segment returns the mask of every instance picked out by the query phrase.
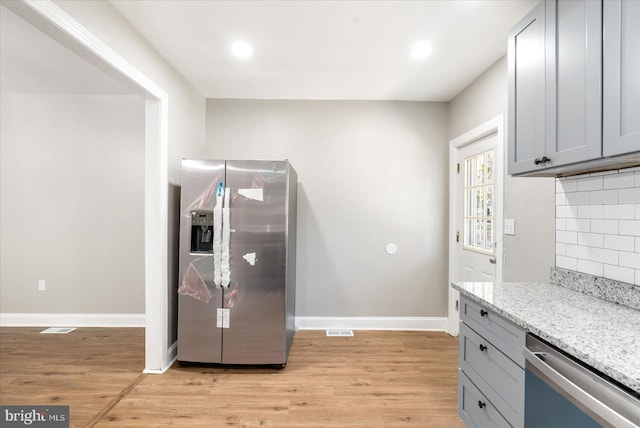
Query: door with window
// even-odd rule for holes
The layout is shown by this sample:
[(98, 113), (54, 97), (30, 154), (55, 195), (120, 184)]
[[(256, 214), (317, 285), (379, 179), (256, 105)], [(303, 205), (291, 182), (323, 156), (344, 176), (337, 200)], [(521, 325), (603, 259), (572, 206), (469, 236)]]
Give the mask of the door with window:
[[(501, 280), (502, 272), (501, 256), (502, 218), (503, 157), (501, 140), (502, 136), (501, 132), (495, 132), (474, 137), (472, 131), (470, 135), (465, 134), (467, 140), (451, 140), (451, 177), (450, 232), (451, 236), (450, 251), (450, 282), (492, 282)], [(449, 299), (449, 332), (454, 335), (458, 334), (459, 311), (459, 293), (450, 286)]]
[(462, 223), (459, 227), (460, 240), (459, 251), (461, 251), (458, 278), (463, 281), (495, 281), (496, 275), (496, 239), (495, 228), (496, 224), (495, 211), (495, 163), (496, 151), (493, 142), (494, 136), (489, 139), (472, 144), (462, 149), (460, 154), (462, 159), (460, 172), (463, 176), (462, 189), (458, 189), (457, 195), (462, 201), (463, 212), (459, 219)]

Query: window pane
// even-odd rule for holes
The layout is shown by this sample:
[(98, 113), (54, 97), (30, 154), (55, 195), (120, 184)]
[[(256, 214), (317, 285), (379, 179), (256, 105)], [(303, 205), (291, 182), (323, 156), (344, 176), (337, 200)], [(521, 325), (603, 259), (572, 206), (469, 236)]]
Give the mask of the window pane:
[(482, 187), (475, 189), (476, 199), (475, 209), (474, 212), (476, 217), (484, 217), (483, 213), (484, 211), (484, 198), (483, 191)]
[(480, 185), (484, 183), (484, 176), (485, 172), (484, 163), (484, 157), (485, 156), (481, 155), (476, 158), (475, 184)]
[(465, 228), (464, 226), (465, 231), (464, 244), (467, 246), (473, 246), (473, 220), (469, 219), (465, 220)]
[(494, 154), (493, 150), (486, 152), (487, 157), (486, 162), (486, 175), (485, 184), (488, 184), (493, 183), (494, 158)]
[(491, 218), (493, 218), (494, 214), (493, 186), (488, 186), (485, 188), (486, 194), (486, 217)]
[(495, 244), (494, 227), (494, 219), (495, 191), (493, 183), (494, 177), (495, 152), (491, 150), (469, 157), (464, 160), (465, 172), (464, 170), (463, 235), (464, 247), (485, 252), (493, 253)]
[(477, 219), (475, 222), (475, 247), (481, 249), (485, 248), (484, 247), (484, 229), (483, 220)]

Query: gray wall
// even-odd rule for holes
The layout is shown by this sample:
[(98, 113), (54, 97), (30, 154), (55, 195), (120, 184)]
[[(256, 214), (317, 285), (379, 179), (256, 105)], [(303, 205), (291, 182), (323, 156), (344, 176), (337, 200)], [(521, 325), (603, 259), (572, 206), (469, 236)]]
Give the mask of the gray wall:
[[(395, 102), (207, 100), (207, 154), (209, 158), (289, 159), (299, 175), (298, 213), (297, 316), (402, 316), (433, 317), (446, 316), (447, 286), (448, 169), (447, 106), (443, 103)], [(395, 255), (387, 255), (384, 248), (388, 242), (395, 242), (399, 249)]]
[[(177, 244), (180, 173), (180, 159), (184, 157), (200, 157), (204, 155), (205, 109), (205, 99), (172, 68), (107, 1), (54, 1), (69, 15), (153, 81), (169, 95), (168, 136), (169, 190), (169, 239), (168, 252), (169, 256), (168, 289), (170, 325), (167, 341), (172, 344), (176, 337), (177, 303)], [(74, 297), (74, 292), (64, 292), (72, 298), (64, 306), (50, 305), (45, 312), (52, 313), (68, 311), (73, 312), (80, 312), (83, 304), (82, 299)], [(100, 302), (96, 301), (95, 312), (108, 312), (106, 302), (118, 300), (121, 306), (111, 312), (128, 312), (132, 309), (119, 292), (102, 301), (106, 306), (100, 306)], [(42, 310), (23, 302), (20, 307), (3, 303), (2, 312), (34, 312)], [(3, 283), (1, 288), (4, 293), (21, 292), (13, 289), (16, 285)], [(61, 276), (70, 267), (65, 264), (56, 266)], [(60, 286), (75, 290), (77, 285), (66, 282)], [(24, 273), (24, 281), (31, 281), (30, 277)], [(144, 312), (137, 305), (135, 313)], [(143, 163), (139, 165), (141, 173), (144, 167)], [(68, 246), (80, 245), (77, 241)], [(140, 123), (144, 126), (144, 117)], [(138, 285), (144, 289), (144, 283)], [(136, 265), (136, 272), (140, 265)], [(2, 270), (6, 269), (3, 263)]]
[[(504, 262), (503, 281), (545, 281), (549, 279), (550, 267), (554, 266), (555, 240), (555, 183), (553, 178), (516, 178), (507, 176), (505, 180), (504, 209), (505, 218), (515, 219), (516, 229), (516, 236), (504, 235)], [(448, 138), (452, 139), (501, 114), (504, 115), (505, 131), (505, 169), (507, 164), (506, 160), (507, 152), (506, 136), (508, 132), (507, 119), (507, 60), (505, 56), (486, 71), (449, 102), (449, 127)]]
[[(109, 95), (31, 94), (2, 93), (0, 113), (0, 232), (2, 237), (0, 251), (0, 312), (19, 313), (144, 313), (144, 102), (139, 96)], [(46, 279), (46, 292), (37, 291), (38, 279)]]
[(168, 286), (168, 309), (170, 313), (168, 343), (173, 343), (177, 337), (177, 309), (178, 257), (179, 189), (181, 177), (180, 159), (184, 157), (198, 157), (204, 155), (205, 99), (173, 69), (143, 37), (106, 1), (68, 1), (56, 0), (55, 3), (87, 29), (153, 81), (169, 95), (168, 131), (169, 203), (169, 234), (168, 253), (169, 259)]
[[(65, 11), (169, 93), (169, 188), (170, 236), (169, 309), (175, 322), (177, 271), (176, 237), (181, 158), (290, 158), (300, 177), (298, 294), (297, 311), (301, 316), (446, 316), (448, 197), (448, 140), (501, 113), (506, 114), (506, 61), (502, 59), (448, 104), (410, 102), (254, 101), (209, 100), (205, 119), (205, 99), (183, 80), (106, 1), (56, 1)], [(505, 239), (506, 260), (505, 280), (545, 280), (553, 260), (553, 180), (508, 178), (506, 184), (505, 217), (515, 218), (517, 235)], [(118, 308), (107, 306), (114, 296), (94, 301), (100, 307), (80, 309), (84, 303), (73, 291), (82, 288), (64, 281), (65, 294), (72, 297), (64, 303), (48, 306), (46, 312), (140, 312), (118, 293)], [(23, 297), (4, 300), (1, 312), (45, 312), (42, 306), (33, 306)], [(2, 292), (20, 295), (22, 287), (2, 281)], [(397, 243), (400, 251), (392, 257), (383, 250), (388, 241)], [(22, 283), (29, 284), (27, 291), (35, 290), (34, 278), (22, 270)], [(175, 338), (175, 324), (171, 324), (169, 343)], [(57, 265), (60, 274), (70, 265)], [(67, 244), (69, 248), (77, 248), (79, 241)]]

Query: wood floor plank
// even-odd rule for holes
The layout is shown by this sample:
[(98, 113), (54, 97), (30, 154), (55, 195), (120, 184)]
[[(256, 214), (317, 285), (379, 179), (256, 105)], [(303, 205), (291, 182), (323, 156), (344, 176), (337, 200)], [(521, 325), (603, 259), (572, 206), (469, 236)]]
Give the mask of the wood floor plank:
[(131, 382), (137, 378), (144, 368), (144, 329), (100, 328), (81, 328), (66, 334), (39, 334), (44, 328), (0, 328), (0, 405), (70, 405), (70, 426), (84, 427), (116, 396)]
[(176, 364), (164, 374), (140, 376), (144, 359), (144, 332), (134, 329), (76, 330), (76, 337), (43, 337), (37, 330), (1, 328), (0, 333), (0, 404), (70, 404), (72, 426), (123, 427), (175, 426), (180, 427), (300, 427), (321, 428), (463, 427), (456, 411), (458, 341), (444, 333), (430, 332), (356, 332), (354, 337), (326, 337), (325, 332), (301, 331), (296, 334), (287, 367), (282, 370), (255, 367), (183, 366)]

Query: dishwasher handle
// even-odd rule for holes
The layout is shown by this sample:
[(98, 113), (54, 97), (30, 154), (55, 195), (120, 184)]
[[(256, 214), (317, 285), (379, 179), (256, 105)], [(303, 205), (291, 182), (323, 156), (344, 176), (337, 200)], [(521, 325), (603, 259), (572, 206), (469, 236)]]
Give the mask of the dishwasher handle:
[[(576, 383), (586, 384), (595, 375), (560, 354), (556, 355), (548, 350), (541, 352), (533, 352), (525, 347), (523, 351), (526, 367), (563, 396), (579, 407), (587, 414), (606, 427), (619, 428), (639, 428), (637, 401), (612, 385), (606, 384), (604, 380), (591, 386), (597, 386), (597, 390), (588, 392)], [(634, 422), (599, 399), (608, 395), (610, 399), (614, 395), (630, 405), (626, 409), (636, 414), (630, 415), (638, 423)], [(565, 370), (571, 374), (567, 375), (578, 382), (573, 381), (563, 374)], [(546, 359), (550, 360), (551, 365), (544, 361)], [(620, 400), (607, 400), (614, 402), (620, 402)]]

